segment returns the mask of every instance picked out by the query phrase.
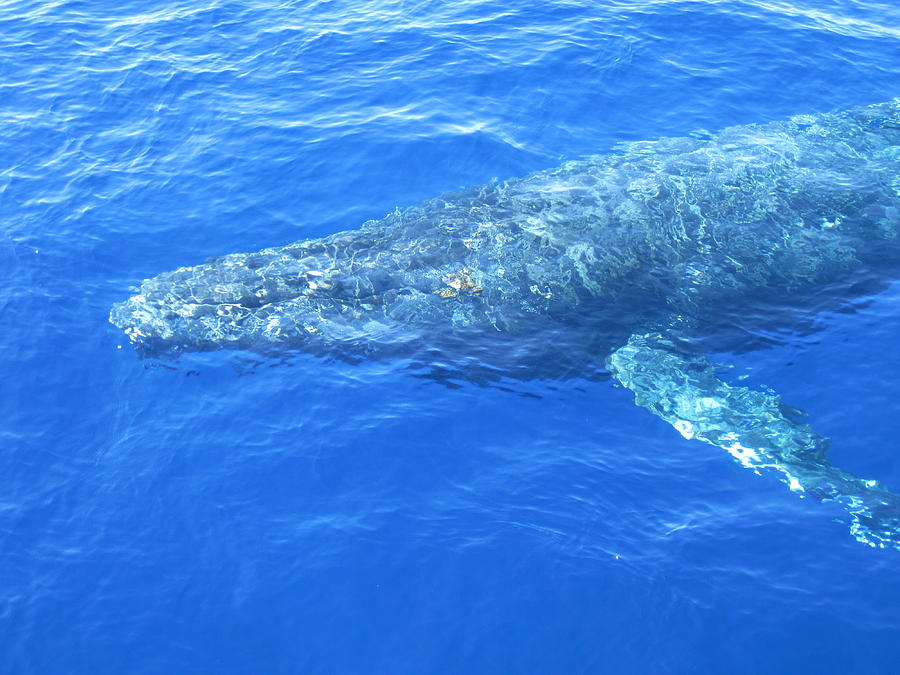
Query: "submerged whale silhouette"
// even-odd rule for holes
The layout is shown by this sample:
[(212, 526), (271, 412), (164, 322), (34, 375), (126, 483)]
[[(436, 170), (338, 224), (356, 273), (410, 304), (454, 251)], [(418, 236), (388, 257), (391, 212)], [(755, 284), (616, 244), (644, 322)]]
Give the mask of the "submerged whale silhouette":
[(110, 321), (122, 329), (145, 356), (215, 349), (300, 350), (346, 357), (399, 357), (502, 377), (566, 376), (591, 363), (601, 365), (645, 407), (685, 435), (721, 447), (752, 470), (773, 469), (795, 492), (840, 503), (851, 515), (851, 531), (858, 540), (874, 546), (900, 548), (900, 496), (831, 465), (825, 457), (826, 441), (798, 419), (777, 395), (724, 382), (701, 351), (745, 348), (754, 327), (792, 325), (886, 283), (900, 267), (900, 99), (836, 114), (804, 115), (781, 122), (730, 128), (707, 138), (680, 138), (625, 144), (617, 154), (569, 162), (557, 168), (441, 197), (364, 224), (360, 229), (253, 253), (229, 255), (145, 280), (138, 294), (112, 307)]

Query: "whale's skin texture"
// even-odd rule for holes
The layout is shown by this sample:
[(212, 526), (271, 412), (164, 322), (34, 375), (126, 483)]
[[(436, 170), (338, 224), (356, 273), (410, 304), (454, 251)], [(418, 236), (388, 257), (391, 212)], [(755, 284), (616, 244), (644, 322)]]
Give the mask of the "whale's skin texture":
[(775, 393), (725, 383), (701, 351), (727, 346), (730, 333), (809, 316), (900, 276), (900, 99), (838, 113), (797, 116), (786, 121), (728, 128), (715, 135), (626, 144), (617, 153), (569, 162), (557, 168), (436, 198), (345, 232), (252, 253), (228, 255), (145, 280), (136, 295), (112, 307), (110, 321), (124, 330), (140, 354), (155, 356), (209, 350), (303, 351), (345, 357), (398, 357), (521, 378), (582, 373), (586, 364), (604, 368), (636, 401), (687, 437), (723, 448), (748, 469), (775, 472), (795, 493), (841, 504), (851, 516), (850, 531), (857, 540), (876, 547), (900, 548), (900, 495), (831, 465), (826, 458), (827, 440), (789, 412)]
[(610, 347), (675, 315), (700, 324), (736, 304), (777, 297), (780, 302), (805, 301), (805, 291), (848, 279), (897, 248), (900, 217), (900, 102), (894, 101), (841, 113), (796, 117), (785, 122), (729, 128), (707, 139), (678, 138), (628, 144), (621, 153), (569, 162), (557, 168), (443, 197), (395, 212), (357, 229), (248, 254), (228, 255), (144, 281), (138, 294), (112, 308), (110, 321), (125, 330), (136, 347), (148, 354), (230, 348), (376, 353), (403, 352), (450, 342), (462, 335), (518, 335), (558, 326), (610, 334)]

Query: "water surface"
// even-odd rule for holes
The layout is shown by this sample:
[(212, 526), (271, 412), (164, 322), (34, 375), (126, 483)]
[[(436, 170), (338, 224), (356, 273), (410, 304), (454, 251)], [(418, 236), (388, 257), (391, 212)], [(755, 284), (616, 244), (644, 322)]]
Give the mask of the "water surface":
[[(343, 364), (302, 356), (279, 362), (220, 352), (171, 362), (139, 361), (106, 314), (144, 278), (213, 256), (326, 235), (449, 190), (540, 170), (632, 140), (678, 135), (878, 102), (900, 95), (900, 12), (891, 2), (718, 2), (227, 2), (160, 3), (8, 2), (0, 10), (0, 308), (0, 428), (5, 450), (0, 456), (0, 671), (12, 673), (374, 673), (622, 673), (895, 672), (900, 655), (898, 552), (865, 548), (848, 537), (841, 509), (804, 500), (740, 467), (715, 448), (683, 440), (593, 371), (562, 381), (509, 382), (505, 388), (419, 378), (403, 362)], [(771, 349), (719, 356), (810, 413), (809, 422), (834, 439), (833, 462), (900, 490), (896, 415), (900, 291), (894, 288), (851, 311), (821, 316), (817, 333), (770, 335)]]

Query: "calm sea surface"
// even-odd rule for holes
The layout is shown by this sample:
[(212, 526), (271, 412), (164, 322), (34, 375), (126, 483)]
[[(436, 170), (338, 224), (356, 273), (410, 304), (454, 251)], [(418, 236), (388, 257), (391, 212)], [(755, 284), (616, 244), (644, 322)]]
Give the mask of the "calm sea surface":
[[(162, 362), (140, 360), (106, 316), (144, 278), (213, 256), (326, 235), (449, 190), (524, 174), (632, 141), (882, 102), (900, 94), (900, 7), (892, 1), (831, 0), (342, 2), (219, 1), (11, 2), (0, 8), (0, 673), (183, 673), (900, 673), (900, 551), (871, 549), (850, 538), (842, 509), (798, 498), (775, 480), (744, 470), (716, 447), (686, 441), (595, 373), (562, 381), (509, 382), (502, 388), (417, 378), (403, 363), (342, 363), (301, 356), (278, 362), (222, 352)], [(899, 490), (900, 286), (848, 312), (822, 316), (815, 334), (770, 336), (772, 348), (726, 357), (750, 383), (771, 385), (833, 441), (833, 462)]]

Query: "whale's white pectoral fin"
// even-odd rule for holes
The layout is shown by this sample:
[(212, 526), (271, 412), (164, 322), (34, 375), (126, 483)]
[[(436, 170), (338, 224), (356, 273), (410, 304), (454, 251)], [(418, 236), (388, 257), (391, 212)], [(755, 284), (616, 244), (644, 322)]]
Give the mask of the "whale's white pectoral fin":
[(608, 357), (607, 366), (614, 378), (635, 395), (635, 403), (649, 410), (676, 428), (685, 438), (701, 440), (726, 450), (744, 466), (759, 473), (766, 469), (776, 471), (792, 491), (812, 496), (822, 501), (837, 501), (852, 515), (851, 532), (856, 539), (871, 546), (900, 548), (900, 496), (882, 488), (874, 481), (861, 479), (828, 463), (825, 456), (828, 440), (818, 434), (808, 425), (790, 419), (778, 395), (729, 384), (718, 378), (712, 365), (705, 357), (685, 354), (662, 334), (633, 335), (627, 343)]

